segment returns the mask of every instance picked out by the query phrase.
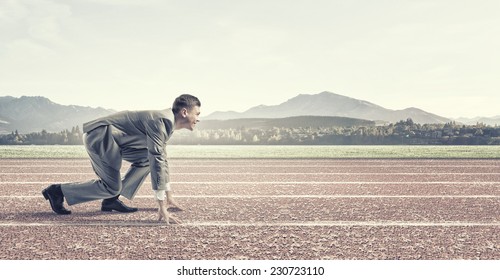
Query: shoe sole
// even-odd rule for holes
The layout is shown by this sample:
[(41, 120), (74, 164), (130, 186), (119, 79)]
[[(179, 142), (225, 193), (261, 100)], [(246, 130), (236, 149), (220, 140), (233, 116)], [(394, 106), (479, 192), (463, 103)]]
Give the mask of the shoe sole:
[(101, 210), (101, 211), (106, 212), (112, 212), (113, 210), (120, 213), (129, 213), (136, 212), (139, 210), (137, 209), (136, 209), (132, 211), (120, 211), (113, 208), (102, 207)]

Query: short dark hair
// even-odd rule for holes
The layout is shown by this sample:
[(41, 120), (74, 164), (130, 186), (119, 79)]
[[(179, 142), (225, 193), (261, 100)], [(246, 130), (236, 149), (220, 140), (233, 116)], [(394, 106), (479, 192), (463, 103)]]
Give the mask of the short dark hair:
[(197, 106), (201, 107), (201, 103), (198, 98), (192, 95), (187, 94), (183, 94), (178, 97), (175, 100), (173, 104), (172, 109), (173, 113), (176, 114), (180, 112), (182, 108), (186, 108), (189, 112), (193, 107)]

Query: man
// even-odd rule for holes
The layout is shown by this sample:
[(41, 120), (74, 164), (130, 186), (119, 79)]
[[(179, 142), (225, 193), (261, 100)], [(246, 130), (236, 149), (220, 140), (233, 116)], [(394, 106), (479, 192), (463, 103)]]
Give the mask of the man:
[[(103, 199), (101, 211), (136, 212), (137, 208), (128, 207), (118, 198), (121, 195), (131, 200), (149, 173), (151, 173), (152, 185), (158, 205), (158, 220), (164, 219), (167, 224), (172, 220), (175, 224), (181, 222), (167, 212), (167, 206), (173, 206), (179, 210), (183, 210), (173, 199), (169, 181), (169, 170), (166, 155), (166, 143), (174, 131), (183, 128), (193, 130), (199, 119), (201, 103), (197, 97), (185, 94), (176, 98), (171, 109), (160, 111), (123, 111), (84, 124), (83, 128), (84, 136), (84, 145), (90, 157), (93, 168), (99, 179), (81, 183), (54, 184), (48, 187), (42, 191), (44, 198), (49, 201), (53, 211), (59, 215), (71, 214), (70, 210), (66, 209), (63, 204), (65, 199), (69, 205), (100, 199)], [(131, 163), (130, 167), (122, 180), (120, 172), (122, 159)]]

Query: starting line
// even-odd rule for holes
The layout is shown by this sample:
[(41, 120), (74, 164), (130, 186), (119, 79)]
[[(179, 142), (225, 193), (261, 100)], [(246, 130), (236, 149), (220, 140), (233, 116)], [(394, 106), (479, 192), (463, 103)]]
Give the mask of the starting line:
[[(420, 184), (466, 184), (471, 185), (494, 184), (498, 184), (500, 187), (500, 181), (477, 181), (473, 182), (455, 181), (402, 181), (398, 182), (376, 181), (306, 181), (284, 181), (280, 182), (274, 181), (228, 181), (199, 182), (193, 181), (189, 182), (187, 181), (183, 182), (180, 181), (176, 182), (171, 182), (171, 185), (191, 184), (214, 185), (223, 185), (246, 184), (260, 185), (265, 184), (283, 185), (300, 184), (307, 184), (311, 185), (318, 184), (329, 184), (333, 185), (350, 184)], [(2, 181), (0, 185), (5, 184), (54, 184), (54, 181)], [(144, 184), (150, 184), (152, 181), (145, 181)]]
[[(333, 199), (340, 198), (496, 198), (500, 199), (500, 195), (176, 195), (175, 198), (246, 198), (250, 199), (259, 198), (329, 198)], [(21, 196), (17, 195), (9, 196), (1, 195), (0, 199), (7, 199), (11, 198), (20, 199), (38, 199), (44, 197), (41, 195), (25, 196)], [(154, 195), (138, 195), (133, 198), (135, 199), (152, 198)]]
[(384, 222), (356, 221), (325, 221), (303, 222), (289, 222), (285, 221), (275, 222), (257, 222), (253, 223), (245, 222), (221, 221), (189, 222), (179, 224), (165, 224), (165, 222), (154, 221), (148, 222), (123, 222), (111, 221), (109, 222), (90, 222), (86, 223), (78, 222), (56, 222), (34, 223), (0, 223), (0, 227), (48, 227), (71, 226), (105, 226), (138, 227), (153, 227), (164, 226), (187, 227), (208, 227), (212, 226), (217, 227), (274, 227), (278, 226), (283, 227), (347, 227), (351, 226), (374, 227), (500, 227), (500, 222), (487, 223), (473, 222), (420, 222), (388, 221)]
[[(400, 176), (409, 175), (456, 175), (463, 176), (486, 175), (500, 175), (500, 173), (496, 172), (480, 172), (474, 173), (452, 172), (380, 172), (223, 172), (210, 172), (191, 172), (187, 173), (183, 172), (175, 172), (175, 175), (181, 176), (198, 175), (310, 175), (308, 176), (317, 175), (385, 175), (402, 175)], [(3, 175), (25, 175), (29, 176), (34, 175), (68, 175), (91, 176), (95, 176), (95, 173), (82, 173), (60, 172), (32, 172), (28, 173), (24, 172), (5, 172), (0, 174)], [(122, 176), (126, 174), (123, 172)]]

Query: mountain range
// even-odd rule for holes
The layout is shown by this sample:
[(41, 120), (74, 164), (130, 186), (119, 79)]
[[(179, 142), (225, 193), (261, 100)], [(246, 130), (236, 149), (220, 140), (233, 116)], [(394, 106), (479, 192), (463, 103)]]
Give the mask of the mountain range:
[(105, 116), (116, 111), (102, 108), (97, 108), (69, 105), (69, 106), (57, 104), (44, 97), (36, 96), (32, 97), (24, 96), (17, 98), (9, 96), (0, 97), (0, 134), (10, 133), (16, 130), (20, 133), (39, 132), (44, 129), (49, 132), (57, 132), (77, 126), (81, 128), (83, 123), (98, 117)]
[(474, 125), (478, 123), (482, 123), (488, 125), (494, 126), (496, 125), (500, 125), (500, 115), (492, 117), (485, 117), (465, 118), (461, 118), (453, 119), (457, 122), (462, 123), (468, 125)]
[[(336, 125), (340, 126), (357, 125), (369, 125), (396, 122), (410, 118), (417, 123), (443, 123), (453, 121), (451, 119), (427, 112), (417, 108), (409, 108), (401, 110), (391, 110), (367, 101), (352, 98), (325, 91), (314, 95), (302, 94), (288, 100), (278, 105), (262, 105), (251, 108), (243, 112), (215, 112), (203, 118), (198, 128), (255, 127), (264, 127), (283, 126), (287, 127)], [(111, 109), (85, 107), (81, 106), (57, 104), (44, 97), (38, 96), (23, 96), (19, 98), (8, 96), (0, 97), (0, 134), (10, 133), (16, 130), (20, 133), (39, 132), (43, 129), (49, 132), (57, 132), (77, 126), (81, 127), (84, 122), (116, 112)], [(481, 122), (490, 125), (500, 124), (500, 115), (492, 118), (478, 118), (470, 119), (462, 118), (454, 121), (465, 124), (474, 124)]]
[(204, 118), (207, 119), (217, 119), (222, 120), (244, 118), (281, 118), (285, 117), (309, 115), (320, 116), (334, 116), (370, 120), (379, 123), (395, 122), (409, 118), (418, 123), (443, 123), (450, 122), (450, 119), (427, 112), (417, 108), (409, 108), (401, 110), (390, 110), (369, 102), (325, 91), (315, 95), (302, 94), (290, 99), (282, 104), (270, 106), (261, 105), (251, 108), (244, 112), (240, 113), (232, 111), (226, 112), (215, 112)]

